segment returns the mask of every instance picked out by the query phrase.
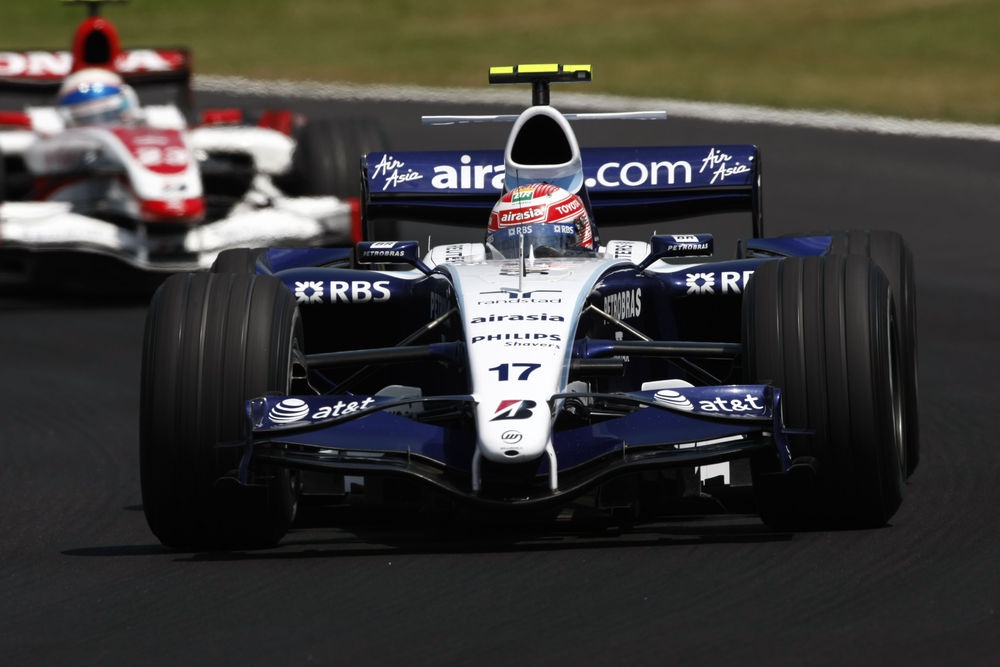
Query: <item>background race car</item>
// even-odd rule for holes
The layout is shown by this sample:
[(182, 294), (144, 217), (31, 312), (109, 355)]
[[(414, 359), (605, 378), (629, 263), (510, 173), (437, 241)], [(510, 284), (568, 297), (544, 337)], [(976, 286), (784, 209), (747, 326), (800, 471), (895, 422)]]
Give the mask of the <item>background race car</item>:
[[(895, 514), (919, 455), (916, 383), (913, 266), (909, 250), (899, 234), (875, 231), (833, 231), (778, 238), (764, 237), (760, 153), (754, 145), (646, 146), (581, 150), (570, 121), (656, 116), (663, 114), (564, 114), (548, 103), (550, 84), (591, 80), (590, 66), (531, 65), (491, 69), (491, 83), (530, 83), (533, 104), (517, 116), (432, 117), (428, 123), (513, 122), (504, 150), (372, 152), (363, 161), (365, 240), (352, 249), (245, 249), (221, 253), (211, 272), (173, 275), (155, 294), (146, 323), (139, 440), (143, 505), (150, 528), (166, 546), (202, 548), (272, 545), (286, 533), (301, 498), (316, 491), (363, 502), (460, 505), (497, 512), (557, 512), (574, 503), (630, 522), (700, 507), (723, 512), (748, 499), (765, 522), (778, 528), (881, 527)], [(420, 250), (418, 241), (379, 238), (382, 221), (427, 221), (469, 231), (466, 240)], [(717, 259), (714, 235), (697, 230), (696, 215), (742, 211), (749, 231), (732, 258)], [(610, 236), (623, 227), (652, 222), (672, 230), (637, 240)]]
[[(310, 246), (349, 244), (360, 239), (358, 161), (363, 152), (386, 147), (382, 132), (376, 122), (357, 117), (307, 119), (289, 108), (249, 112), (238, 109), (196, 109), (192, 99), (190, 53), (184, 48), (122, 48), (116, 27), (97, 12), (103, 2), (71, 2), (88, 6), (91, 12), (76, 30), (71, 51), (0, 52), (0, 102), (10, 109), (0, 114), (0, 268), (38, 277), (45, 274), (31, 271), (40, 256), (97, 254), (141, 270), (160, 273), (209, 267), (219, 251), (229, 248), (275, 244)], [(119, 96), (126, 107), (115, 116), (84, 116)], [(98, 100), (98, 85), (111, 95)], [(58, 275), (59, 261), (47, 264)]]

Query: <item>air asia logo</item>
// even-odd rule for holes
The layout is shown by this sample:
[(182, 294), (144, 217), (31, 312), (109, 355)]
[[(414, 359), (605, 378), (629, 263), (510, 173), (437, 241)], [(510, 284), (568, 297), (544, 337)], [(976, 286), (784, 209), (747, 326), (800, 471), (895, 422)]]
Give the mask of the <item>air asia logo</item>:
[[(586, 186), (591, 189), (598, 185), (608, 188), (672, 185), (678, 182), (688, 184), (692, 182), (693, 168), (689, 162), (681, 160), (676, 162), (664, 161), (639, 162), (635, 161), (623, 163), (615, 161), (604, 162), (596, 169), (595, 176), (585, 179)], [(461, 166), (434, 165), (431, 185), (434, 190), (484, 190), (503, 191), (505, 167), (503, 163), (493, 165), (483, 164), (472, 164), (472, 156), (463, 153), (459, 159)]]
[(544, 213), (543, 209), (539, 207), (522, 209), (514, 211), (510, 211), (502, 213), (499, 219), (500, 224), (511, 224), (509, 223), (519, 224), (532, 221), (541, 218)]
[(294, 293), (299, 303), (321, 303), (325, 301), (332, 303), (359, 303), (388, 301), (390, 297), (389, 281), (329, 281), (328, 286), (329, 291), (326, 295), (326, 284), (322, 281), (295, 281)]
[[(372, 180), (383, 176), (385, 179), (382, 189), (384, 191), (391, 187), (394, 187), (402, 183), (423, 179), (423, 175), (411, 169), (406, 167), (405, 163), (392, 157), (390, 154), (384, 154), (381, 159), (376, 165), (372, 174)], [(402, 171), (405, 167), (407, 171)]]
[(565, 318), (561, 315), (553, 315), (542, 313), (540, 314), (531, 314), (523, 315), (519, 314), (505, 315), (491, 315), (472, 318), (469, 323), (473, 324), (504, 322), (537, 321), (563, 322)]
[(535, 401), (527, 400), (505, 400), (500, 402), (495, 411), (495, 416), (489, 421), (514, 420), (529, 419), (532, 415), (532, 409), (537, 406)]
[(724, 181), (728, 177), (750, 172), (750, 167), (738, 161), (731, 163), (734, 157), (718, 150), (713, 147), (707, 156), (702, 161), (702, 165), (698, 173), (703, 173), (707, 171), (712, 174), (711, 184)]

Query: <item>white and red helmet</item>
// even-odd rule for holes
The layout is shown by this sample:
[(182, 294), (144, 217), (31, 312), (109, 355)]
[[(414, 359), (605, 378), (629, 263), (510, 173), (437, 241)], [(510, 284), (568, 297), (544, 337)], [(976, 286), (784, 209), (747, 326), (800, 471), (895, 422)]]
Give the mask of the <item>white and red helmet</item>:
[(519, 186), (505, 193), (495, 205), (490, 215), (486, 240), (491, 249), (505, 258), (518, 257), (523, 242), (524, 253), (539, 257), (589, 254), (593, 252), (593, 232), (591, 222), (583, 200), (578, 196), (558, 186), (546, 183), (534, 183)]

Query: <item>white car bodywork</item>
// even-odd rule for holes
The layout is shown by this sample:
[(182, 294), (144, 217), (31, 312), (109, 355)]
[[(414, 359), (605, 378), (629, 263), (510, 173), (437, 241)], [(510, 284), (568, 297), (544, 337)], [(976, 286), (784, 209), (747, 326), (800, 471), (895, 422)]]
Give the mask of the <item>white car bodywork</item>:
[[(31, 200), (0, 202), (0, 236), (3, 248), (33, 251), (75, 251), (108, 255), (141, 270), (167, 272), (209, 268), (219, 252), (228, 248), (286, 244), (311, 246), (351, 242), (357, 207), (350, 202), (333, 196), (291, 197), (276, 186), (274, 178), (289, 172), (296, 141), (284, 133), (264, 126), (212, 125), (189, 128), (178, 108), (167, 105), (144, 106), (140, 123), (127, 127), (67, 127), (54, 107), (29, 107), (24, 114), (26, 127), (0, 130), (0, 155), (19, 158), (39, 186)], [(219, 215), (207, 215), (202, 167), (216, 155), (242, 156), (254, 172), (245, 191)], [(51, 178), (59, 181), (58, 186), (44, 187)]]

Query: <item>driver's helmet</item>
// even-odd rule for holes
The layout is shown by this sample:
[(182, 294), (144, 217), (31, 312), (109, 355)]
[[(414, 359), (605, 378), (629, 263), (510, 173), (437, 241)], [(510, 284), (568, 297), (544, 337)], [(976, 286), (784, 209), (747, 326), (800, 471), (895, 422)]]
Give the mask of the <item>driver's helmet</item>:
[(486, 242), (492, 253), (508, 259), (519, 257), (523, 243), (524, 255), (530, 257), (548, 257), (594, 255), (593, 234), (590, 219), (583, 201), (580, 197), (558, 186), (546, 183), (534, 183), (519, 186), (505, 193), (492, 209), (487, 230)]
[(88, 68), (77, 71), (65, 79), (58, 93), (57, 107), (67, 125), (78, 126), (109, 124), (128, 124), (133, 121), (136, 111), (136, 101), (134, 93), (115, 72), (100, 68)]

